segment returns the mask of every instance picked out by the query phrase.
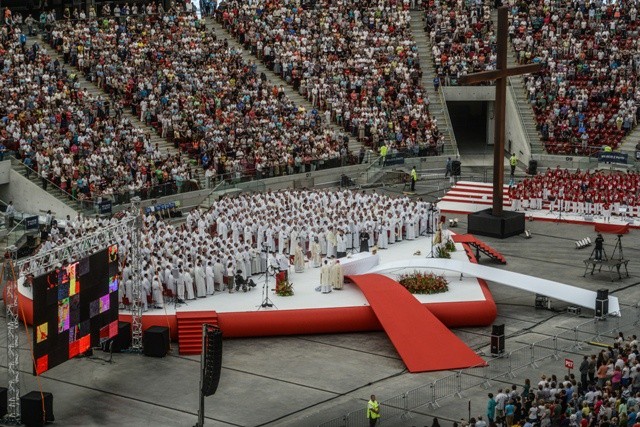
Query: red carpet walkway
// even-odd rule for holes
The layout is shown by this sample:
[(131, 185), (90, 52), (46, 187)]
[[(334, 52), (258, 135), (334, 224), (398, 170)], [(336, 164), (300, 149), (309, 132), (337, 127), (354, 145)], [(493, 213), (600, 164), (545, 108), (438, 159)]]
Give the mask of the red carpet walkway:
[(397, 282), (383, 275), (375, 274), (354, 275), (349, 277), (361, 290), (369, 302), (372, 309), (410, 372), (422, 372), (464, 368), (483, 364), (484, 360), (468, 347), (409, 292)]

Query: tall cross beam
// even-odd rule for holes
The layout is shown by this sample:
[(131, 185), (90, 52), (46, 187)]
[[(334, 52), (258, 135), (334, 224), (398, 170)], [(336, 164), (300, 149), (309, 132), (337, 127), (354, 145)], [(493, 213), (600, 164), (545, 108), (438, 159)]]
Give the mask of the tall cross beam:
[(507, 68), (508, 28), (508, 8), (505, 6), (498, 8), (497, 49), (497, 59), (496, 70), (485, 71), (462, 76), (458, 79), (461, 84), (470, 84), (489, 81), (496, 81), (495, 110), (494, 155), (493, 180), (493, 200), (492, 215), (497, 216), (502, 216), (503, 208), (504, 157), (506, 109), (506, 90), (508, 77), (532, 73), (540, 71), (542, 64), (530, 64), (518, 66), (511, 68)]

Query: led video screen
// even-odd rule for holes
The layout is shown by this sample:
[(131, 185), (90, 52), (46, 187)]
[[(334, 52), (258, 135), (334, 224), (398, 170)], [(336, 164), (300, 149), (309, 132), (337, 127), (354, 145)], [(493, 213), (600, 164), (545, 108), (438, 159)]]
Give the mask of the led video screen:
[(34, 352), (35, 360), (34, 373), (38, 375), (88, 350), (117, 335), (118, 331), (118, 292), (119, 280), (118, 247), (115, 245), (79, 261), (61, 266), (55, 270), (33, 279), (33, 310)]

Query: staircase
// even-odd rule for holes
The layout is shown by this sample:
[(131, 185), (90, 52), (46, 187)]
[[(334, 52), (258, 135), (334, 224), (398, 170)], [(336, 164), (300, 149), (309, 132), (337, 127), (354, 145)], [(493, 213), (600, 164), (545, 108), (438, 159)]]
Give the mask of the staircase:
[(479, 261), (481, 252), (490, 258), (502, 264), (506, 264), (507, 262), (503, 255), (493, 248), (485, 243), (481, 241), (474, 236), (469, 234), (462, 235), (453, 235), (452, 238), (455, 243), (461, 243), (466, 244), (475, 249), (475, 259)]
[(622, 144), (618, 149), (618, 151), (629, 154), (628, 164), (634, 164), (635, 160), (636, 145), (640, 142), (640, 126), (636, 126), (623, 140)]
[(420, 66), (423, 73), (421, 83), (430, 101), (429, 109), (431, 116), (437, 120), (438, 128), (444, 136), (445, 143), (444, 150), (444, 155), (451, 156), (458, 156), (458, 150), (454, 132), (448, 112), (446, 102), (441, 87), (437, 92), (434, 88), (433, 81), (436, 75), (432, 54), (432, 46), (426, 32), (424, 30), (423, 11), (419, 10), (413, 10), (410, 12), (411, 20), (411, 31), (419, 54)]
[(197, 355), (202, 353), (202, 324), (207, 324), (218, 325), (218, 314), (214, 311), (197, 311), (181, 312), (176, 312), (178, 331), (179, 355)]
[(83, 212), (87, 210), (81, 206), (77, 199), (73, 199), (70, 195), (54, 185), (50, 181), (46, 190), (41, 186), (42, 182), (36, 171), (31, 170), (29, 175), (27, 175), (27, 167), (19, 160), (14, 157), (10, 157), (12, 169), (24, 176), (41, 189), (47, 192), (73, 209), (78, 212)]
[[(517, 107), (517, 111), (524, 129), (532, 154), (540, 154), (545, 152), (544, 147), (541, 141), (541, 136), (538, 131), (536, 118), (528, 98), (528, 94), (524, 82), (523, 76), (508, 77), (511, 93), (515, 98), (515, 102)], [(515, 50), (509, 41), (509, 47), (507, 50), (507, 67), (510, 68), (517, 66), (518, 64)], [(491, 19), (497, 27), (498, 16), (497, 9), (493, 8), (491, 12)]]
[[(226, 38), (228, 40), (229, 46), (240, 52), (243, 58), (247, 63), (251, 62), (256, 65), (257, 73), (263, 73), (267, 76), (267, 80), (270, 85), (282, 85), (285, 93), (296, 105), (304, 107), (307, 111), (311, 111), (314, 107), (308, 99), (302, 96), (295, 90), (279, 75), (270, 70), (249, 51), (244, 48), (225, 28), (212, 17), (204, 17), (208, 28), (213, 28), (216, 34)], [(353, 153), (357, 154), (361, 146), (360, 142), (355, 138), (350, 137), (344, 128), (340, 127), (333, 123), (323, 123), (323, 126), (335, 131), (343, 133), (349, 137), (348, 149)]]
[[(154, 146), (157, 144), (163, 154), (176, 155), (181, 151), (167, 140), (159, 135), (155, 128), (139, 120), (139, 117), (132, 114), (131, 109), (123, 108), (123, 116), (129, 119), (132, 125), (136, 127), (144, 130), (150, 134), (150, 143)], [(56, 59), (68, 69), (76, 73), (79, 77), (80, 89), (86, 89), (91, 96), (101, 96), (106, 100), (111, 100), (112, 105), (118, 102), (92, 82), (87, 80), (82, 72), (77, 68), (68, 64), (64, 64), (64, 57), (60, 55), (44, 41), (38, 40), (41, 46), (46, 48), (47, 52), (52, 58)], [(206, 181), (203, 173), (197, 167), (195, 171), (199, 179), (200, 188), (206, 188)]]

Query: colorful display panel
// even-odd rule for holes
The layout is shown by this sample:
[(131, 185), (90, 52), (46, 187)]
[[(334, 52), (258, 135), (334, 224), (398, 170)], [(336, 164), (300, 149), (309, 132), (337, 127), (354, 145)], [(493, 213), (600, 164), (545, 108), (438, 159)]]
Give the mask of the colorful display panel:
[(118, 288), (120, 281), (118, 247), (114, 245), (80, 261), (62, 266), (54, 271), (36, 278), (33, 282), (34, 344), (35, 362), (34, 373), (38, 375), (88, 350), (117, 335), (118, 331)]

